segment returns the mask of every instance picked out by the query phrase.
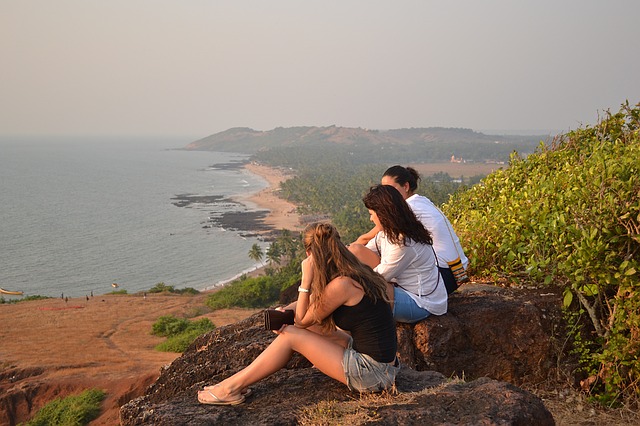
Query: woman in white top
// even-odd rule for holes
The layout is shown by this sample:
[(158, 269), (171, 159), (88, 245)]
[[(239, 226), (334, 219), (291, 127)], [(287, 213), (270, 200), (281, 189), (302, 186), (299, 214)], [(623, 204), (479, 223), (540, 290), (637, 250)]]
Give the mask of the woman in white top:
[(419, 321), (431, 315), (441, 315), (447, 312), (447, 292), (437, 266), (430, 233), (416, 217), (401, 195), (394, 187), (386, 185), (377, 185), (372, 187), (363, 200), (370, 213), (371, 219), (380, 231), (365, 245), (351, 244), (349, 248), (360, 260), (382, 275), (390, 284), (388, 289), (393, 308), (393, 314), (396, 321), (412, 323)]
[[(460, 262), (460, 274), (464, 275), (469, 263), (461, 246), (459, 239), (447, 217), (428, 198), (415, 193), (421, 176), (414, 168), (395, 165), (386, 170), (381, 180), (382, 184), (392, 186), (398, 190), (416, 216), (424, 225), (431, 234), (433, 239), (433, 247), (436, 253), (438, 266), (447, 288), (448, 293), (455, 291), (459, 284), (454, 276), (450, 264), (454, 264), (456, 260)], [(371, 231), (359, 237), (354, 243), (365, 244), (379, 232), (380, 228), (374, 227)]]

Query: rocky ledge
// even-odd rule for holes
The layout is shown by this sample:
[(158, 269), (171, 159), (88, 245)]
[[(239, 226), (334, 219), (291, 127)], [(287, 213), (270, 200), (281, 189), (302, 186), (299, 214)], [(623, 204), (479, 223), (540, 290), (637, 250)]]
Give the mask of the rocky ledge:
[(204, 406), (197, 402), (196, 393), (202, 386), (222, 380), (250, 363), (274, 338), (273, 333), (264, 330), (261, 313), (239, 322), (220, 328), (198, 338), (184, 354), (163, 370), (157, 381), (149, 387), (145, 395), (133, 400), (121, 407), (120, 418), (124, 426), (145, 424), (164, 425), (281, 425), (312, 424), (313, 413), (339, 414), (353, 424), (404, 425), (459, 424), (508, 425), (554, 425), (554, 420), (539, 398), (517, 386), (542, 382), (556, 374), (559, 353), (554, 344), (554, 336), (561, 325), (560, 299), (559, 294), (469, 285), (451, 297), (447, 315), (430, 318), (414, 325), (398, 324), (399, 351), (402, 367), (397, 379), (397, 393), (372, 396), (349, 392), (345, 386), (323, 375), (301, 356), (295, 356), (285, 369), (252, 386), (252, 393), (244, 404), (231, 407)]

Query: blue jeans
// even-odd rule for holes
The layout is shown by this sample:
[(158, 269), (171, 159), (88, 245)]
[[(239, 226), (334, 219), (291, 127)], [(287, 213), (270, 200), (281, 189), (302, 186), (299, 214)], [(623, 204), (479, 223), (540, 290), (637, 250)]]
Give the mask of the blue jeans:
[(394, 318), (397, 322), (410, 323), (414, 323), (426, 318), (432, 314), (429, 311), (423, 308), (419, 307), (406, 291), (398, 287), (394, 287), (394, 299), (393, 314)]

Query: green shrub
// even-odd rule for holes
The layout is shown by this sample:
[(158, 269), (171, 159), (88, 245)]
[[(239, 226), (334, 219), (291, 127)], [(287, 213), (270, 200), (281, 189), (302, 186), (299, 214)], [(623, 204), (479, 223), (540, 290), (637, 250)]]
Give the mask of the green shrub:
[(235, 281), (225, 286), (221, 289), (209, 295), (205, 304), (214, 310), (233, 307), (248, 308), (259, 308), (269, 306), (278, 300), (282, 283), (273, 276), (261, 276), (239, 281)]
[(152, 326), (152, 334), (157, 336), (164, 337), (174, 336), (184, 332), (189, 326), (190, 322), (185, 319), (178, 318), (172, 315), (168, 315), (166, 316), (161, 316)]
[(182, 289), (175, 289), (175, 287), (171, 285), (168, 285), (163, 282), (159, 282), (153, 287), (148, 290), (149, 293), (168, 293), (183, 294), (187, 294), (192, 295), (199, 294), (199, 292), (193, 288), (189, 287)]
[(166, 352), (171, 352), (180, 353), (184, 352), (195, 339), (205, 332), (198, 330), (187, 330), (175, 336), (170, 336), (167, 340), (157, 345), (156, 345), (155, 349), (159, 351)]
[(38, 300), (49, 299), (50, 297), (38, 295), (33, 295), (31, 296), (26, 296), (19, 299), (6, 299), (2, 296), (0, 296), (0, 304), (6, 304), (4, 303), (10, 304), (27, 301)]
[(170, 315), (160, 317), (152, 326), (152, 334), (155, 335), (168, 338), (166, 341), (156, 346), (156, 349), (160, 351), (179, 352), (184, 352), (187, 348), (198, 336), (214, 329), (215, 327), (211, 321), (207, 318), (203, 318), (195, 321), (191, 321)]
[(507, 277), (512, 280), (525, 280), (543, 285), (555, 284), (563, 287), (565, 308), (580, 315), (569, 316), (575, 320), (587, 318), (592, 331), (574, 333), (576, 351), (580, 353), (584, 371), (598, 379), (592, 392), (604, 401), (611, 402), (625, 395), (640, 395), (640, 322), (638, 284), (640, 241), (640, 103), (634, 108), (627, 104), (615, 115), (609, 113), (594, 127), (579, 129), (562, 136), (549, 146), (541, 144), (536, 153), (524, 158), (513, 155), (508, 169), (495, 172), (467, 191), (455, 194), (444, 208), (461, 238), (475, 274)]
[(70, 396), (60, 399), (55, 399), (40, 409), (33, 419), (24, 424), (27, 426), (47, 426), (51, 425), (64, 426), (76, 426), (85, 425), (97, 418), (100, 413), (100, 405), (106, 394), (102, 390), (96, 389), (90, 389), (78, 395)]
[(167, 292), (172, 293), (175, 291), (174, 286), (168, 285), (167, 285), (163, 282), (159, 282), (153, 287), (148, 290), (149, 293), (160, 293)]

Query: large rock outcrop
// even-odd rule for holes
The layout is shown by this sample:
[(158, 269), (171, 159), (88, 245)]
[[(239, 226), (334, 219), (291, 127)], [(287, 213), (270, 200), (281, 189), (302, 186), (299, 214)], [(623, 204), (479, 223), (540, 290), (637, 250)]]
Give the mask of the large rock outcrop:
[[(363, 412), (370, 423), (385, 425), (406, 424), (458, 424), (553, 425), (554, 420), (540, 399), (515, 386), (546, 379), (557, 363), (557, 354), (553, 344), (553, 332), (560, 324), (559, 295), (484, 286), (468, 286), (452, 296), (448, 315), (433, 317), (414, 325), (398, 324), (399, 354), (403, 367), (397, 379), (398, 395), (385, 395), (372, 402), (319, 372), (304, 358), (296, 355), (284, 370), (252, 386), (253, 392), (245, 404), (233, 407), (202, 406), (197, 402), (196, 393), (203, 385), (220, 381), (250, 363), (275, 337), (264, 329), (260, 314), (201, 336), (183, 355), (163, 370), (159, 378), (142, 397), (132, 400), (121, 408), (120, 416), (122, 425), (208, 425), (212, 424), (295, 425), (305, 416), (304, 410), (330, 401), (347, 407), (354, 404)], [(468, 381), (447, 379), (454, 375)]]

